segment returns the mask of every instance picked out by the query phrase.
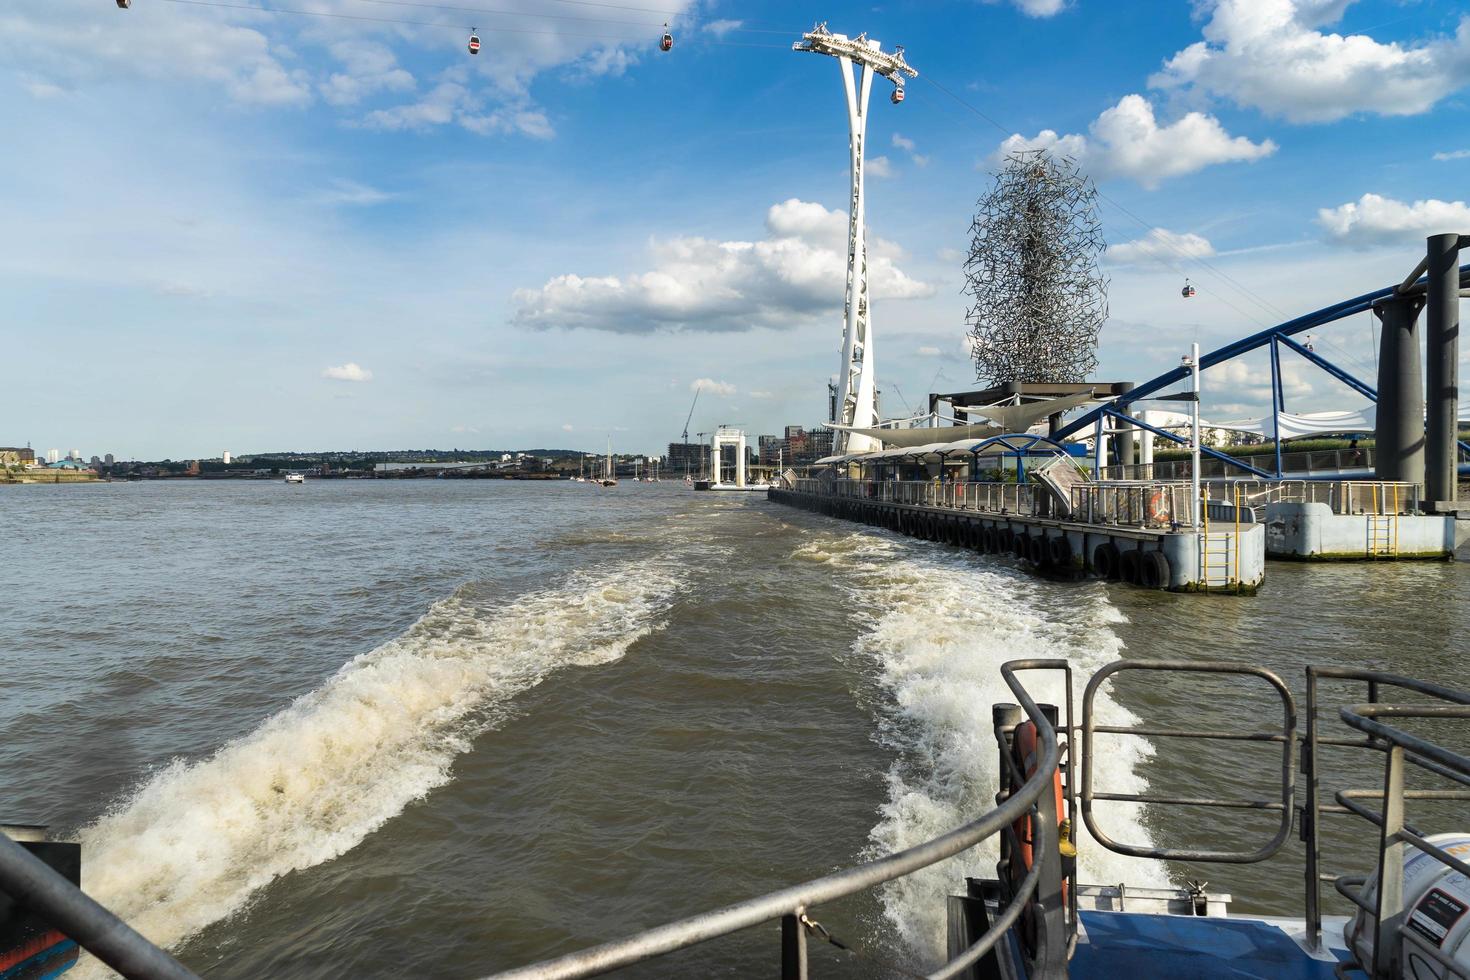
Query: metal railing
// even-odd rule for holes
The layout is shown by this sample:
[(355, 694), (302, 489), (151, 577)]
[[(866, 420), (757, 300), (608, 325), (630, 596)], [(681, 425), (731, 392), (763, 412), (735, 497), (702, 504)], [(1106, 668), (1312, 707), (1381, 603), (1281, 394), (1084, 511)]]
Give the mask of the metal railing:
[(1145, 527), (1167, 527), (1190, 522), (1192, 515), (1191, 501), (1192, 489), (1190, 483), (1141, 482), (1124, 482), (1112, 481), (1078, 485), (1071, 488), (1071, 509), (1075, 517), (1088, 523)]
[[(1086, 686), (1083, 703), (1081, 811), (1088, 830), (1099, 844), (1123, 855), (1169, 860), (1240, 864), (1262, 862), (1277, 853), (1289, 835), (1292, 824), (1295, 789), (1296, 705), (1289, 689), (1275, 673), (1257, 666), (1227, 661), (1124, 661), (1112, 663), (1095, 673)], [(1101, 792), (1094, 788), (1094, 739), (1098, 733), (1139, 737), (1274, 743), (1282, 745), (1279, 794), (1273, 799), (1232, 799)], [(1097, 724), (1093, 705), (1099, 687), (1113, 676), (1126, 671), (1144, 671), (1230, 675), (1264, 679), (1280, 700), (1283, 714), (1281, 728), (1267, 731), (1204, 729), (1181, 730), (1144, 726), (1113, 726)], [(1275, 836), (1254, 851), (1171, 848), (1115, 842), (1098, 824), (1093, 805), (1097, 800), (1140, 804), (1262, 810), (1281, 813)]]
[(1047, 907), (1036, 896), (1060, 894), (1057, 823), (1051, 790), (1061, 757), (1055, 726), (1013, 675), (1017, 669), (1067, 669), (1066, 661), (1024, 661), (1004, 665), (1001, 672), (1025, 715), (1037, 727), (1040, 755), (1035, 772), (994, 808), (972, 822), (922, 844), (846, 870), (561, 957), (494, 975), (500, 980), (566, 980), (602, 974), (768, 922), (781, 921), (782, 973), (784, 980), (807, 977), (807, 933), (818, 926), (808, 915), (816, 906), (865, 891), (961, 853), (998, 834), (1013, 834), (1014, 823), (1028, 814), (1037, 830), (1036, 849), (1051, 860), (1038, 860), (1015, 889), (1010, 902), (978, 940), (928, 976), (936, 979), (957, 976), (991, 951), (1029, 907), (1040, 924), (1040, 941), (1029, 975), (1040, 980), (1058, 980), (1066, 975), (1065, 932), (1057, 926), (1059, 909)]
[[(883, 481), (796, 479), (792, 489), (797, 492), (826, 497), (937, 508), (989, 515), (1058, 519), (1051, 511), (1052, 498), (1046, 488), (1030, 483), (939, 481)], [(1110, 482), (1081, 484), (1070, 488), (1070, 520), (1078, 523), (1157, 528), (1189, 523), (1191, 485), (1186, 482)], [(1250, 524), (1254, 519), (1252, 514), (1243, 521)]]
[[(1329, 475), (1344, 471), (1371, 470), (1375, 464), (1375, 451), (1372, 446), (1354, 450), (1349, 448), (1314, 452), (1300, 451), (1282, 452), (1280, 472), (1307, 475), (1321, 473)], [(1189, 478), (1190, 459), (1157, 460), (1150, 464), (1113, 465), (1104, 468), (1104, 476), (1111, 479), (1166, 479)], [(1205, 477), (1229, 477), (1246, 472), (1221, 460), (1207, 457), (1202, 459), (1201, 474)], [(1273, 452), (1247, 455), (1232, 455), (1232, 458), (1261, 471), (1276, 472), (1277, 458)]]
[[(1337, 893), (1373, 918), (1374, 962), (1360, 969), (1376, 980), (1395, 974), (1396, 952), (1405, 940), (1423, 948), (1422, 938), (1404, 929), (1403, 868), (1406, 845), (1423, 852), (1461, 873), (1470, 875), (1470, 866), (1432, 844), (1408, 820), (1408, 802), (1470, 803), (1470, 789), (1405, 789), (1404, 773), (1410, 766), (1462, 786), (1470, 786), (1470, 759), (1384, 723), (1379, 718), (1470, 719), (1470, 693), (1385, 672), (1343, 668), (1307, 667), (1307, 731), (1303, 747), (1303, 771), (1307, 798), (1301, 810), (1302, 837), (1306, 844), (1306, 915), (1308, 938), (1320, 946), (1322, 928), (1321, 885), (1330, 883)], [(1322, 872), (1322, 819), (1325, 814), (1357, 816), (1378, 828), (1376, 895), (1371, 900), (1363, 894), (1367, 876)], [(1322, 803), (1320, 748), (1325, 745), (1384, 753), (1383, 785), (1376, 789), (1342, 789), (1333, 794), (1334, 804)], [(1323, 737), (1317, 710), (1322, 680), (1359, 682), (1366, 686), (1367, 702), (1339, 709), (1339, 720), (1364, 737)], [(1413, 704), (1383, 704), (1380, 699), (1386, 688), (1434, 700)], [(1425, 954), (1458, 977), (1467, 977), (1464, 968), (1449, 962), (1436, 950), (1424, 949)], [(1383, 809), (1375, 813), (1363, 801), (1377, 801)]]
[(1328, 505), (1336, 515), (1382, 515), (1413, 514), (1419, 510), (1420, 489), (1415, 483), (1389, 481), (1222, 480), (1211, 480), (1204, 483), (1212, 497), (1217, 496), (1227, 499), (1239, 491), (1242, 501), (1254, 507), (1272, 503), (1319, 503)]

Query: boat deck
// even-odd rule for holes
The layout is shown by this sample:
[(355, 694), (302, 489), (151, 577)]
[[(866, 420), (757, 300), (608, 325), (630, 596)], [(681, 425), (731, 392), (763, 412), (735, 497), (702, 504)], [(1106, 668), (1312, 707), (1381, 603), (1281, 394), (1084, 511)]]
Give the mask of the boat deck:
[(1304, 924), (1299, 920), (1269, 918), (1162, 915), (1083, 910), (1080, 914), (1082, 928), (1068, 974), (1075, 980), (1099, 980), (1130, 976), (1136, 980), (1188, 977), (1192, 980), (1244, 980), (1248, 978), (1283, 980), (1329, 980), (1338, 962), (1351, 962), (1341, 935), (1346, 919), (1324, 919), (1323, 951), (1313, 952), (1303, 944)]

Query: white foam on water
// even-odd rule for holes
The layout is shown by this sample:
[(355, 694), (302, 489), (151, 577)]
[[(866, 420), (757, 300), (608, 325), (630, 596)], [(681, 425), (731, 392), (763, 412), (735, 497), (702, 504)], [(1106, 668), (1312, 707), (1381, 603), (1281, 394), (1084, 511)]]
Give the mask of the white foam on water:
[[(1025, 573), (960, 552), (880, 534), (823, 535), (801, 547), (805, 558), (820, 552), (852, 594), (862, 632), (852, 649), (861, 669), (873, 673), (891, 700), (879, 717), (879, 738), (899, 755), (887, 776), (888, 794), (870, 836), (872, 857), (919, 844), (973, 820), (994, 806), (999, 766), (990, 705), (1017, 700), (998, 671), (1004, 661), (1025, 658), (1065, 659), (1073, 665), (1079, 713), (1081, 688), (1092, 672), (1118, 657), (1123, 645), (1110, 627), (1123, 620), (1101, 585), (1043, 586)], [(994, 878), (998, 845), (994, 837), (978, 848), (884, 887), (883, 911), (906, 947), (924, 959), (938, 962), (945, 949), (945, 896), (960, 892), (964, 875)], [(1161, 865), (1115, 855), (1092, 842), (1078, 819), (1079, 881), (1165, 887), (1168, 878)], [(1097, 786), (1113, 792), (1138, 793), (1146, 789), (1137, 767), (1153, 750), (1143, 739), (1115, 739), (1094, 769)], [(1138, 807), (1103, 803), (1098, 810), (1112, 838), (1136, 844), (1151, 841)], [(1028, 672), (1020, 676), (1036, 702), (1064, 705), (1062, 678), (1058, 672)], [(1098, 697), (1099, 716), (1109, 724), (1133, 724), (1138, 720), (1103, 692)]]
[(635, 641), (659, 627), (682, 583), (661, 566), (633, 563), (611, 573), (573, 573), (561, 587), (526, 594), (499, 609), (485, 609), (458, 595), (436, 602), (406, 633), (350, 661), (319, 687), (244, 736), (196, 763), (174, 762), (83, 832), (85, 890), (152, 940), (167, 947), (244, 907), (254, 892), (283, 874), (321, 864), (348, 851), (413, 801), (450, 780), (453, 760), (506, 711), (509, 700), (563, 667), (605, 664), (619, 659)]

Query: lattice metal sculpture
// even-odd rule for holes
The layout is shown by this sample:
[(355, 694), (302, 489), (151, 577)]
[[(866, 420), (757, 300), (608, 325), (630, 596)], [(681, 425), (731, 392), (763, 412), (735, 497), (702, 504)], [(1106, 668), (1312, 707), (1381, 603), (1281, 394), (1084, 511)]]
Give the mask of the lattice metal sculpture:
[(1099, 271), (1097, 259), (1105, 247), (1097, 214), (1096, 189), (1070, 158), (1057, 158), (1042, 150), (1010, 153), (996, 176), (995, 187), (978, 202), (969, 255), (965, 263), (966, 291), (974, 298), (967, 319), (978, 379), (994, 384), (1009, 382), (1062, 383), (1085, 381), (1095, 368), (1099, 330), (1107, 316), (1107, 280)]

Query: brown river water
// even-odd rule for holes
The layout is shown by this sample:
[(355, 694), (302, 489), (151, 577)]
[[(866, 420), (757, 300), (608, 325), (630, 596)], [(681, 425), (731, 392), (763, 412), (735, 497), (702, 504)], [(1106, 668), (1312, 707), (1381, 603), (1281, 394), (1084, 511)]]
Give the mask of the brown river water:
[[(84, 887), (206, 977), (478, 977), (812, 877), (932, 836), (982, 813), (996, 792), (990, 704), (1012, 699), (996, 668), (1008, 658), (1066, 658), (1082, 677), (1117, 658), (1240, 659), (1276, 670), (1300, 694), (1307, 662), (1372, 666), (1459, 684), (1470, 626), (1470, 572), (1461, 564), (1272, 566), (1257, 598), (1196, 597), (1037, 579), (1013, 563), (781, 507), (754, 495), (698, 494), (672, 483), (616, 487), (477, 481), (314, 481), (25, 486), (0, 491), (8, 547), (0, 577), (0, 820), (43, 823), (84, 845)], [(815, 968), (848, 976), (886, 976), (884, 959), (923, 966), (942, 952), (943, 898), (965, 874), (993, 875), (993, 853), (980, 849), (904, 881), (817, 911), (833, 933), (870, 951), (865, 959), (814, 946)], [(1268, 746), (1117, 738), (1098, 745), (1098, 789), (1194, 796), (1267, 794), (1280, 769)], [(1102, 693), (1100, 715), (1114, 722), (1269, 728), (1274, 708), (1259, 684), (1131, 676)], [(1083, 880), (1157, 885), (1198, 877), (1235, 896), (1237, 909), (1299, 915), (1303, 887), (1296, 835), (1270, 865), (1190, 867), (1123, 858), (1082, 839)], [(1099, 804), (1111, 837), (1130, 842), (1253, 848), (1271, 836), (1270, 815)], [(770, 976), (780, 959), (775, 925), (637, 967), (628, 976)], [(1329, 868), (1362, 868), (1364, 828), (1338, 817)], [(1372, 786), (1378, 770), (1342, 755), (1343, 775)], [(1037, 697), (1057, 698), (1059, 686), (1037, 680)]]

